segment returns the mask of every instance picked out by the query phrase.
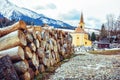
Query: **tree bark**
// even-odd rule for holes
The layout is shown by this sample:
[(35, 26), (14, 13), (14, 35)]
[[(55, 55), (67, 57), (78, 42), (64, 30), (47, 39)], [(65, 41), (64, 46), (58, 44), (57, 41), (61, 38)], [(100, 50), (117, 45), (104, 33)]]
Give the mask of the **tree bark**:
[(20, 21), (10, 26), (0, 29), (0, 37), (10, 33), (17, 30), (22, 29), (26, 29), (26, 25), (25, 22), (20, 20)]
[(8, 55), (1, 58), (0, 59), (0, 80), (19, 80), (19, 78), (17, 74), (11, 61), (9, 56)]
[(26, 43), (26, 38), (23, 32), (19, 30), (12, 32), (11, 33), (0, 38), (0, 51), (3, 50), (11, 48), (17, 46), (26, 46), (27, 42)]
[(24, 51), (22, 47), (18, 46), (10, 49), (9, 49), (1, 51), (0, 52), (0, 56), (2, 56), (9, 55), (12, 61), (15, 62), (26, 59), (24, 57)]

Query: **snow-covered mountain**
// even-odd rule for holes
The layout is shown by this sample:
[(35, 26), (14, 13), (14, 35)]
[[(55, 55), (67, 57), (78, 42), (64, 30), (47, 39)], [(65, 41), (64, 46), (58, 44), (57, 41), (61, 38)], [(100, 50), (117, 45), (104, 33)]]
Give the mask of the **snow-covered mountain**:
[(32, 23), (36, 25), (43, 25), (45, 23), (51, 26), (57, 27), (61, 28), (60, 27), (62, 28), (73, 29), (74, 27), (68, 24), (63, 22), (64, 21), (57, 20), (53, 20), (55, 19), (49, 18), (47, 17), (42, 14), (39, 14), (33, 11), (29, 10), (28, 9), (19, 7), (12, 3), (7, 0), (0, 0), (0, 14), (2, 14), (2, 15), (10, 20), (16, 20), (14, 21), (23, 20), (27, 23)]
[[(86, 28), (85, 27), (85, 31), (90, 34), (94, 33), (93, 32), (97, 35), (101, 34), (100, 33), (100, 30), (98, 29)], [(74, 32), (76, 30), (65, 29), (61, 29), (59, 28), (57, 29), (69, 32)]]
[(0, 18), (3, 18), (3, 15), (0, 14)]

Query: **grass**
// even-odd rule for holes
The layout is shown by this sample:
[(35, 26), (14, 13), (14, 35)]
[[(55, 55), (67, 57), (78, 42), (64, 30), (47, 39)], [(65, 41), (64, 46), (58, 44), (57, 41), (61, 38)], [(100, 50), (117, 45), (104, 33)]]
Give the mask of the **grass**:
[(89, 53), (96, 54), (109, 55), (111, 55), (120, 54), (120, 50), (98, 50), (94, 51), (89, 51)]

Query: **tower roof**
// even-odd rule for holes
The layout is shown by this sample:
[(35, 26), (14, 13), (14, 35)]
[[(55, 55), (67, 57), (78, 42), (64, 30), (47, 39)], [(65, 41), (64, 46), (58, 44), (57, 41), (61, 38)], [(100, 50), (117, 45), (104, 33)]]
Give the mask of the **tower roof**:
[(83, 15), (82, 11), (81, 14), (80, 23), (84, 23)]

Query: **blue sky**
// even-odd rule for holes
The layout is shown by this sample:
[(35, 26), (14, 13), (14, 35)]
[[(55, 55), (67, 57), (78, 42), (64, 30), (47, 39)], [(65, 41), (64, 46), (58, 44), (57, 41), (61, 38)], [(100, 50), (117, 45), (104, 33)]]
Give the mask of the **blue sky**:
[(119, 14), (120, 16), (120, 0), (8, 0), (11, 2), (19, 6), (20, 7), (22, 7), (30, 9), (36, 12), (41, 14), (41, 13), (48, 17), (59, 20), (61, 20), (70, 24), (74, 26), (77, 26), (79, 22), (81, 11), (83, 12), (85, 25), (86, 27), (95, 28), (100, 28), (102, 24), (106, 22), (106, 16), (109, 14), (113, 14), (117, 17)]

